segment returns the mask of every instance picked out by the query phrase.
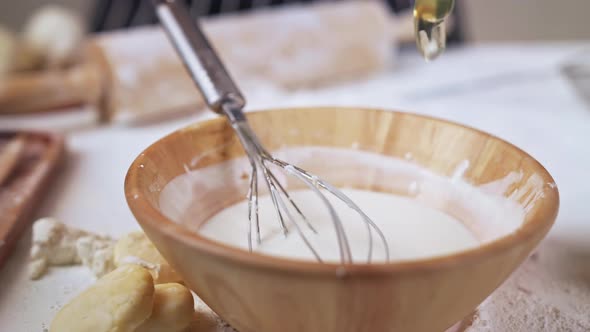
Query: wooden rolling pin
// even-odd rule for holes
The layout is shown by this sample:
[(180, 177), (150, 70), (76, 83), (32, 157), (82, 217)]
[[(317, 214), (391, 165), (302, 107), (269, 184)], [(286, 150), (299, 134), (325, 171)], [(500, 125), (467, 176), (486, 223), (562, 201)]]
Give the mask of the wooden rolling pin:
[(9, 114), (39, 112), (84, 104), (97, 104), (104, 89), (104, 76), (96, 63), (88, 62), (64, 69), (60, 69), (37, 72), (29, 72), (13, 75), (0, 81), (0, 114)]
[[(292, 5), (241, 14), (226, 15), (205, 20), (203, 27), (234, 77), (241, 82), (261, 80), (270, 81), (286, 89), (307, 88), (362, 78), (387, 68), (395, 59), (394, 48), (399, 40), (413, 40), (412, 16), (393, 17), (383, 3), (376, 1), (347, 1), (301, 5)], [(117, 122), (128, 122), (178, 110), (194, 109), (203, 106), (200, 96), (162, 30), (156, 26), (100, 34), (90, 40), (91, 49), (95, 49), (98, 54), (94, 62), (77, 70), (95, 72), (84, 74), (74, 71), (64, 76), (62, 85), (45, 77), (42, 83), (19, 84), (18, 88), (0, 88), (0, 113), (6, 104), (2, 101), (9, 99), (12, 111), (19, 109), (18, 100), (28, 95), (42, 101), (45, 94), (59, 95), (48, 91), (50, 87), (58, 87), (70, 97), (63, 100), (89, 102), (100, 96), (106, 119)], [(40, 86), (42, 91), (17, 93), (22, 90), (30, 90)], [(26, 110), (32, 110), (30, 104), (24, 103)], [(105, 90), (96, 92), (97, 86)], [(87, 82), (79, 81), (83, 77)]]

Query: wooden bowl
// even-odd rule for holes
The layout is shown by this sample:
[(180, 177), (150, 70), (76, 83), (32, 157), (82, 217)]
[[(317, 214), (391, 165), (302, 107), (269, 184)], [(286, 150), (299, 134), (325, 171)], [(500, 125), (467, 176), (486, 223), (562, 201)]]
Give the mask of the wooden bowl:
[[(457, 164), (464, 160), (471, 161), (464, 178), (476, 185), (501, 179), (513, 171), (522, 175), (506, 192), (506, 196), (518, 189), (527, 192), (520, 203), (527, 203), (525, 221), (516, 231), (475, 248), (446, 256), (411, 261), (345, 266), (290, 260), (250, 253), (209, 240), (168, 219), (159, 209), (159, 193), (167, 183), (185, 171), (183, 165), (190, 165), (192, 157), (217, 146), (217, 152), (207, 155), (197, 168), (203, 167), (244, 155), (231, 129), (223, 118), (202, 122), (177, 131), (150, 146), (132, 164), (126, 178), (125, 189), (128, 204), (146, 234), (191, 288), (220, 316), (241, 332), (343, 332), (376, 331), (428, 332), (443, 331), (467, 315), (510, 275), (547, 233), (555, 220), (559, 203), (558, 192), (550, 175), (537, 161), (518, 148), (489, 134), (446, 121), (411, 114), (366, 109), (308, 108), (253, 113), (247, 114), (252, 126), (265, 145), (271, 150), (286, 145), (349, 147), (355, 144), (368, 151), (401, 158), (409, 152), (416, 162), (438, 174), (450, 176)], [(195, 215), (196, 219), (206, 219), (211, 213), (209, 206), (214, 205), (217, 210), (224, 207), (214, 198), (202, 201), (204, 213)], [(534, 187), (529, 180), (533, 177), (538, 180)]]

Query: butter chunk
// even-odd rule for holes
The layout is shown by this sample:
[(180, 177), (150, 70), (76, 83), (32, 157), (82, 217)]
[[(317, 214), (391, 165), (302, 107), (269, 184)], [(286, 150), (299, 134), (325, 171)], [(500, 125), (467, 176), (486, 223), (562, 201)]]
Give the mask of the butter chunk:
[(101, 278), (92, 286), (80, 294), (62, 308), (57, 314), (51, 324), (50, 332), (63, 332), (67, 331), (84, 332), (133, 332), (151, 315), (154, 299), (154, 284), (150, 273), (142, 267), (134, 265), (126, 265), (119, 268)]
[(189, 289), (182, 285), (177, 283), (160, 284), (155, 286), (154, 302), (151, 316), (138, 328), (136, 332), (180, 332), (185, 330), (192, 321), (194, 313), (194, 300), (192, 294)]

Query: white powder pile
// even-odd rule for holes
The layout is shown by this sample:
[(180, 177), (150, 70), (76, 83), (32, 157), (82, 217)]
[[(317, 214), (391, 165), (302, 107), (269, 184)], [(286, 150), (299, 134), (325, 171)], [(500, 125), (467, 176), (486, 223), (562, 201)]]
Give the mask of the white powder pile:
[(568, 243), (549, 240), (542, 244), (536, 252), (496, 291), (480, 306), (472, 324), (465, 332), (500, 332), (517, 331), (554, 332), (558, 331), (569, 332), (585, 332), (590, 331), (590, 251), (568, 247)]

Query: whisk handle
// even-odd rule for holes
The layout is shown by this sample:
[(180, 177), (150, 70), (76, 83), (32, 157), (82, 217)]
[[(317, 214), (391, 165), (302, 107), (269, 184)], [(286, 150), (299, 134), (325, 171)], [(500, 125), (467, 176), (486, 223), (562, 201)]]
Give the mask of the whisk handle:
[(153, 0), (160, 22), (183, 62), (210, 108), (217, 113), (224, 114), (224, 109), (229, 108), (236, 110), (241, 110), (245, 104), (245, 100), (238, 88), (228, 73), (219, 57), (202, 31), (196, 18), (192, 18), (185, 7), (176, 1), (172, 0)]

